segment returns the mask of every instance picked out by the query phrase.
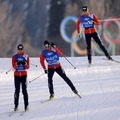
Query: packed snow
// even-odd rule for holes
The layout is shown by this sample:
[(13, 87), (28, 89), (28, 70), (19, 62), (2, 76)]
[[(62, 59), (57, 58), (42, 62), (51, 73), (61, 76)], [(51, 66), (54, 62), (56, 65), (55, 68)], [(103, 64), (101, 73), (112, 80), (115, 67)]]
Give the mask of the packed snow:
[[(24, 109), (24, 103), (23, 99), (22, 92), (20, 94), (19, 107), (19, 111), (10, 116), (9, 115), (13, 112), (14, 106), (14, 80), (13, 71), (11, 68), (11, 58), (1, 58), (0, 61), (0, 120), (120, 120), (120, 63), (112, 62), (114, 61), (105, 60), (101, 59), (106, 57), (104, 56), (97, 56), (99, 57), (92, 56), (92, 65), (88, 67), (87, 57), (67, 57), (70, 63), (63, 57), (60, 58), (60, 61), (67, 75), (73, 83), (79, 92), (82, 97), (81, 99), (76, 95), (72, 91), (69, 86), (65, 83), (63, 79), (55, 73), (53, 81), (54, 85), (55, 97), (53, 100), (47, 102), (41, 103), (49, 98), (48, 86), (47, 81), (47, 76), (44, 72), (39, 62), (39, 58), (30, 58), (31, 67), (28, 71), (28, 79), (27, 77), (28, 83), (29, 105), (29, 111), (24, 113), (23, 114)], [(114, 59), (120, 61), (120, 56), (113, 56)], [(73, 66), (77, 67), (75, 70)], [(21, 112), (23, 115), (21, 117)], [(30, 83), (28, 82), (33, 81)]]

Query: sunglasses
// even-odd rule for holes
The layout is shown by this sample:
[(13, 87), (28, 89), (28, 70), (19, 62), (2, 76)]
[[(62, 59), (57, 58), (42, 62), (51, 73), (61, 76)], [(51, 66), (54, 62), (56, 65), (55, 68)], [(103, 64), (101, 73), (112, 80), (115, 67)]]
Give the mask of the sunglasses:
[(50, 48), (50, 45), (47, 44), (43, 46), (46, 48)]
[(17, 49), (20, 50), (24, 50), (21, 48)]

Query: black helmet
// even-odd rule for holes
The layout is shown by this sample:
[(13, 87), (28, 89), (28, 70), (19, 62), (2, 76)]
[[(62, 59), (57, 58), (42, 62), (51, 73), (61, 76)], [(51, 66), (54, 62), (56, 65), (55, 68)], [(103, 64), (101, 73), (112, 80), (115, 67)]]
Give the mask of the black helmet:
[(46, 40), (44, 41), (44, 45), (47, 49), (47, 47), (50, 47), (50, 42)]
[(23, 50), (24, 48), (25, 47), (21, 44), (20, 43), (17, 47), (18, 50)]
[(83, 12), (86, 12), (88, 8), (87, 6), (83, 6), (82, 9)]

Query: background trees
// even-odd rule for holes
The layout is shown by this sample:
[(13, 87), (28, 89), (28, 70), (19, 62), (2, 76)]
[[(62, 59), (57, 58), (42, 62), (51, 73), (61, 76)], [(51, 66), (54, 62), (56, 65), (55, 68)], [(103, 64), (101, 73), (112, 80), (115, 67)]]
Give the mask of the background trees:
[[(26, 46), (25, 47), (30, 55), (31, 56), (39, 56), (39, 54), (43, 46), (43, 42), (46, 38), (47, 39), (53, 42), (54, 42), (62, 48), (66, 56), (70, 56), (70, 44), (64, 41), (61, 35), (60, 34), (60, 30), (59, 30), (61, 22), (64, 18), (65, 17), (72, 15), (78, 17), (82, 13), (81, 8), (84, 5), (88, 5), (90, 9), (90, 11), (94, 13), (101, 19), (105, 19), (112, 16), (120, 17), (120, 12), (119, 14), (120, 8), (119, 9), (120, 4), (120, 0), (102, 0), (98, 1), (94, 0), (63, 0), (14, 0), (0, 0), (0, 43), (1, 51), (0, 57), (11, 57), (11, 56), (16, 50), (16, 48), (17, 44), (22, 43)], [(76, 28), (75, 23), (70, 21), (67, 27), (67, 31), (70, 36)], [(114, 23), (111, 30), (113, 34), (115, 38), (117, 33), (118, 35), (118, 29)], [(116, 48), (117, 54), (119, 54), (120, 52), (119, 43)]]

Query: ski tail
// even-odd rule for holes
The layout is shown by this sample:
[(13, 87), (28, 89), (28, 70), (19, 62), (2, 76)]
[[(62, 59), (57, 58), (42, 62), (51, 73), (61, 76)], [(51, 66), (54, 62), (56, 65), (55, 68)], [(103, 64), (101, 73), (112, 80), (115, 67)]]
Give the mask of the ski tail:
[(118, 63), (120, 63), (120, 61), (113, 59), (101, 58), (104, 60), (112, 61)]

